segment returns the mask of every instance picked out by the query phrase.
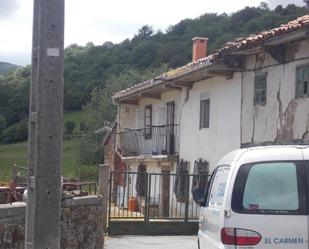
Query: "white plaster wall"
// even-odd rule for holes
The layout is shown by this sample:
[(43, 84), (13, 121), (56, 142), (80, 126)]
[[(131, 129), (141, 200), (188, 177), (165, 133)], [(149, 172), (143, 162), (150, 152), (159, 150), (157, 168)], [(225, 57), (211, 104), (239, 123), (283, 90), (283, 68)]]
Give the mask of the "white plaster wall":
[(137, 107), (132, 105), (121, 105), (120, 108), (120, 114), (119, 125), (120, 131), (122, 131), (126, 128), (133, 128), (135, 127), (135, 123), (136, 111)]
[[(120, 105), (119, 127), (122, 132), (126, 128), (130, 128), (132, 129), (137, 128), (136, 119), (137, 114), (137, 110), (144, 110), (145, 106), (152, 105), (152, 119), (153, 125), (162, 125), (166, 124), (166, 103), (174, 101), (175, 103), (175, 124), (179, 124), (179, 115), (181, 99), (181, 91), (175, 91), (177, 90), (163, 93), (160, 100), (148, 98), (141, 99), (138, 106), (132, 105)], [(160, 112), (164, 112), (163, 116)]]
[[(166, 124), (166, 106), (168, 102), (170, 102), (174, 101), (175, 103), (175, 124), (179, 124), (179, 110), (180, 110), (179, 106), (181, 102), (181, 91), (171, 91), (169, 92), (163, 93), (160, 100), (152, 99), (147, 98), (140, 100), (138, 109), (139, 108), (145, 108), (146, 105), (152, 105), (152, 111), (153, 125), (161, 125)], [(159, 111), (162, 111), (165, 110), (164, 117), (160, 117), (164, 120), (160, 120), (159, 114), (160, 115)], [(161, 122), (163, 121), (164, 123)]]
[[(183, 107), (180, 125), (180, 158), (190, 162), (190, 168), (192, 172), (195, 159), (203, 158), (209, 161), (210, 171), (212, 171), (221, 157), (232, 150), (240, 148), (240, 133), (241, 83), (241, 73), (235, 73), (233, 79), (228, 80), (223, 77), (217, 77), (194, 84), (192, 90), (190, 90), (189, 99), (187, 103)], [(209, 128), (199, 129), (200, 107), (200, 93), (207, 92), (210, 96), (210, 123)]]
[[(246, 67), (247, 71), (243, 72), (242, 79), (242, 140), (242, 144), (259, 144), (275, 142), (279, 131), (285, 125), (284, 120), (284, 116), (292, 102), (295, 102), (296, 107), (294, 115), (294, 120), (292, 128), (293, 137), (284, 142), (291, 142), (294, 140), (301, 140), (308, 129), (309, 125), (309, 98), (301, 98), (295, 99), (296, 79), (296, 66), (309, 63), (309, 59), (305, 58), (309, 56), (309, 43), (307, 41), (300, 43), (298, 51), (295, 56), (295, 61), (285, 64), (280, 65), (267, 54), (262, 64), (257, 63), (255, 55), (248, 58)], [(255, 73), (267, 72), (267, 104), (264, 106), (254, 106), (254, 81)], [(281, 103), (281, 112), (280, 108)]]

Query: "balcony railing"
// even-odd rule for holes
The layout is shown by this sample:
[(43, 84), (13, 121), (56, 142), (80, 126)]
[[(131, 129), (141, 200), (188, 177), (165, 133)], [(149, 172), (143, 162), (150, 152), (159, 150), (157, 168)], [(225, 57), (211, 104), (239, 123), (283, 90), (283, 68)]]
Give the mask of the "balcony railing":
[(119, 133), (120, 139), (120, 146), (122, 155), (127, 157), (129, 156), (148, 155), (146, 154), (155, 155), (174, 155), (178, 154), (179, 136), (178, 125), (165, 125), (161, 126), (151, 126), (141, 129), (128, 129), (126, 131)]

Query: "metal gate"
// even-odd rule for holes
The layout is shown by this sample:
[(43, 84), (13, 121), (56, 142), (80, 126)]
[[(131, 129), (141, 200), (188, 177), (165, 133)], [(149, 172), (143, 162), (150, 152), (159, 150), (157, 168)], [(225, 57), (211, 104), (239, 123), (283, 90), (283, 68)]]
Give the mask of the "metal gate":
[(108, 222), (108, 232), (112, 235), (189, 235), (196, 234), (198, 229), (199, 206), (194, 203), (191, 192), (196, 187), (206, 187), (208, 179), (207, 175), (172, 174), (156, 173), (145, 173), (127, 172), (125, 173), (111, 172), (110, 176)]

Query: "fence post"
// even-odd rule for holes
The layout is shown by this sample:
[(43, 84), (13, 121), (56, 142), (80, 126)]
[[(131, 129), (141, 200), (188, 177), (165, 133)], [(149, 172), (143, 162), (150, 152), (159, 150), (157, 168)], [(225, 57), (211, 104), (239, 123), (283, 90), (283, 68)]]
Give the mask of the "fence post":
[(185, 189), (186, 192), (185, 197), (185, 223), (189, 222), (188, 221), (189, 211), (189, 199), (190, 195), (189, 197), (190, 189), (190, 175), (185, 175), (186, 179), (185, 184), (186, 184)]
[(151, 173), (149, 176), (149, 173), (145, 173), (146, 180), (145, 183), (146, 187), (145, 185), (146, 192), (145, 190), (145, 214), (144, 216), (146, 224), (148, 221), (149, 223), (149, 200), (151, 188), (150, 185), (151, 187)]
[(108, 182), (109, 174), (109, 165), (107, 164), (101, 164), (100, 166), (99, 164), (99, 169), (98, 188), (98, 194), (102, 196), (102, 209), (103, 215), (103, 226), (104, 232), (106, 231), (107, 221), (107, 210), (108, 196), (109, 180)]

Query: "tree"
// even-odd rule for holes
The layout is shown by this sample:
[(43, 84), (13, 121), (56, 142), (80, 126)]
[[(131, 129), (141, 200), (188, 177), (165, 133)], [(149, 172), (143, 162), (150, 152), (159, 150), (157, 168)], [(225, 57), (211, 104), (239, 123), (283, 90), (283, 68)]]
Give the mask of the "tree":
[(73, 131), (76, 126), (76, 123), (75, 125), (74, 121), (69, 120), (65, 122), (65, 130), (67, 131), (65, 131), (67, 135), (72, 135), (73, 133)]
[(96, 88), (92, 90), (90, 102), (83, 108), (83, 111), (86, 129), (82, 133), (79, 146), (80, 156), (80, 162), (83, 164), (93, 164), (100, 163), (103, 157), (102, 139), (105, 134), (103, 133), (97, 133), (98, 130), (106, 125), (114, 122), (116, 117), (117, 107), (112, 102), (111, 96), (113, 96), (116, 92), (133, 84), (138, 83), (150, 78), (156, 77), (167, 70), (167, 66), (165, 65), (161, 67), (151, 70), (140, 71), (136, 70), (128, 70), (118, 75), (114, 75), (109, 78), (105, 87), (103, 88)]
[(138, 33), (137, 37), (142, 40), (144, 39), (148, 39), (152, 36), (154, 32), (152, 26), (146, 25), (142, 26), (138, 31)]
[(269, 10), (269, 6), (267, 2), (261, 2), (259, 7), (263, 10)]
[[(129, 84), (134, 83), (147, 76), (151, 68), (158, 68), (164, 64), (174, 68), (190, 62), (192, 57), (192, 38), (196, 36), (208, 37), (209, 41), (207, 54), (211, 53), (229, 40), (275, 27), (303, 15), (307, 14), (308, 10), (304, 7), (300, 7), (290, 4), (285, 7), (279, 6), (273, 11), (269, 9), (265, 2), (258, 7), (247, 7), (232, 14), (225, 14), (207, 13), (193, 19), (185, 19), (176, 24), (171, 26), (164, 32), (155, 32), (151, 26), (145, 25), (140, 28), (133, 39), (127, 39), (117, 44), (106, 42), (101, 45), (97, 46), (90, 42), (84, 46), (73, 44), (65, 48), (64, 91), (64, 110), (82, 110), (82, 107), (88, 105), (97, 90), (99, 95), (101, 89), (117, 91), (127, 86), (124, 82), (128, 80)], [(29, 102), (29, 92), (31, 67), (19, 68), (13, 72), (0, 76), (0, 114), (5, 118), (7, 127), (17, 124), (28, 116)], [(116, 108), (111, 104), (110, 100), (106, 101), (105, 105), (112, 108), (103, 112), (106, 120), (112, 119)], [(123, 82), (119, 84), (114, 82)], [(111, 92), (109, 96), (104, 96), (110, 98)]]
[(4, 116), (2, 115), (0, 115), (0, 135), (1, 135), (3, 131), (6, 127), (6, 120)]

